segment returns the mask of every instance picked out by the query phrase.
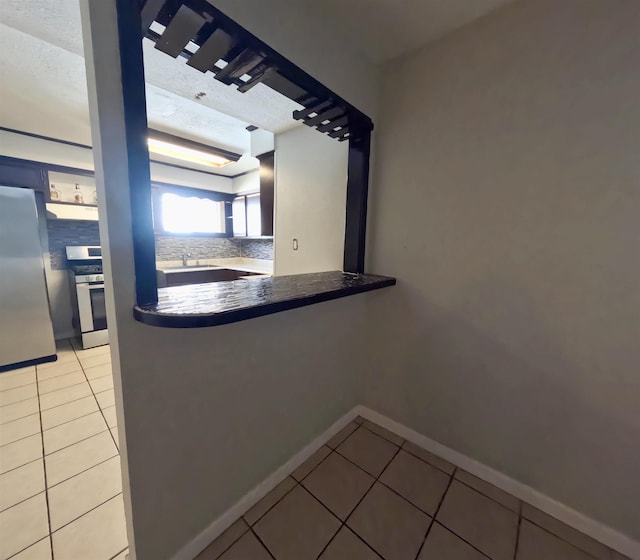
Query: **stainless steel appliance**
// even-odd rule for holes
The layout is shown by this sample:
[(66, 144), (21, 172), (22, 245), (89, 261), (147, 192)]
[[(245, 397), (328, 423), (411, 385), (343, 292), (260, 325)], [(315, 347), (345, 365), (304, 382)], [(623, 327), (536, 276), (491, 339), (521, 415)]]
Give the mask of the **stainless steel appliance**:
[(56, 360), (56, 350), (44, 271), (43, 251), (40, 240), (38, 216), (34, 190), (0, 186), (0, 372), (32, 364)]
[(66, 254), (69, 265), (72, 286), (75, 287), (75, 298), (77, 302), (77, 325), (81, 331), (82, 345), (85, 349), (107, 344), (108, 337), (104, 288), (104, 282), (101, 247), (97, 246), (66, 246)]

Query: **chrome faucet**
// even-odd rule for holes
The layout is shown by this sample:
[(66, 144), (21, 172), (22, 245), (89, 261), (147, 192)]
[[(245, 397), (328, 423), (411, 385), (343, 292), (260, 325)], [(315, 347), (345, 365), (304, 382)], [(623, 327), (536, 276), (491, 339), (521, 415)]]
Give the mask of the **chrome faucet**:
[(183, 266), (186, 267), (188, 266), (188, 258), (192, 257), (192, 254), (190, 253), (184, 253), (182, 259)]

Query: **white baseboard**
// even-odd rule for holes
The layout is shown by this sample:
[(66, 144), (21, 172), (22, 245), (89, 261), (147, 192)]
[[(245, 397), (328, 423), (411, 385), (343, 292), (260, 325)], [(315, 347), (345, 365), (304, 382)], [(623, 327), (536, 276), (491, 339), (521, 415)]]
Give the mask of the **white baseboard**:
[(640, 543), (621, 533), (558, 502), (527, 485), (517, 481), (490, 467), (433, 440), (391, 419), (368, 408), (359, 405), (346, 414), (263, 481), (255, 487), (173, 556), (173, 560), (191, 560), (307, 459), (318, 449), (356, 417), (361, 416), (397, 434), (403, 438), (435, 454), (489, 483), (509, 493), (609, 547), (634, 560), (640, 560)]
[(255, 487), (236, 503), (175, 554), (172, 560), (191, 560), (205, 548), (232, 524), (272, 490), (332, 437), (358, 416), (357, 406), (338, 420), (329, 428), (292, 457), (262, 482)]
[(640, 543), (621, 533), (558, 502), (527, 485), (517, 481), (490, 467), (439, 443), (383, 415), (363, 406), (357, 406), (355, 413), (397, 434), (407, 440), (437, 455), (489, 483), (509, 493), (609, 547), (634, 560), (640, 560)]

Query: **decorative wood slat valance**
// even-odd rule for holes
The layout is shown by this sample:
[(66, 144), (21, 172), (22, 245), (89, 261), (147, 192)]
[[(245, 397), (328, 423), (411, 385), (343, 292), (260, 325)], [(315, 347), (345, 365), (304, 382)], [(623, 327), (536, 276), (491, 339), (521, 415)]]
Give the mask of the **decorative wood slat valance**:
[(187, 64), (202, 72), (211, 72), (216, 79), (227, 85), (235, 85), (241, 94), (261, 83), (305, 107), (293, 113), (293, 118), (340, 141), (358, 138), (371, 132), (373, 125), (369, 117), (340, 97), (222, 13), (205, 0), (146, 0), (142, 7), (143, 34), (155, 43), (156, 48), (174, 57), (181, 56), (187, 59)]

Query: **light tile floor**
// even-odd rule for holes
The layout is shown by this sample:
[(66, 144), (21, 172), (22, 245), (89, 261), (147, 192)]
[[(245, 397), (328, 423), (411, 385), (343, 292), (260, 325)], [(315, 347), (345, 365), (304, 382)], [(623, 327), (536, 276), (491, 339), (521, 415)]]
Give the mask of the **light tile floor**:
[(203, 551), (196, 560), (380, 560), (584, 560), (624, 560), (623, 556), (502, 491), (378, 426), (359, 418), (333, 438)]
[(58, 361), (51, 363), (0, 374), (0, 560), (108, 560), (125, 557), (127, 548), (117, 427), (114, 403), (109, 346), (83, 350), (64, 340), (58, 347)]

